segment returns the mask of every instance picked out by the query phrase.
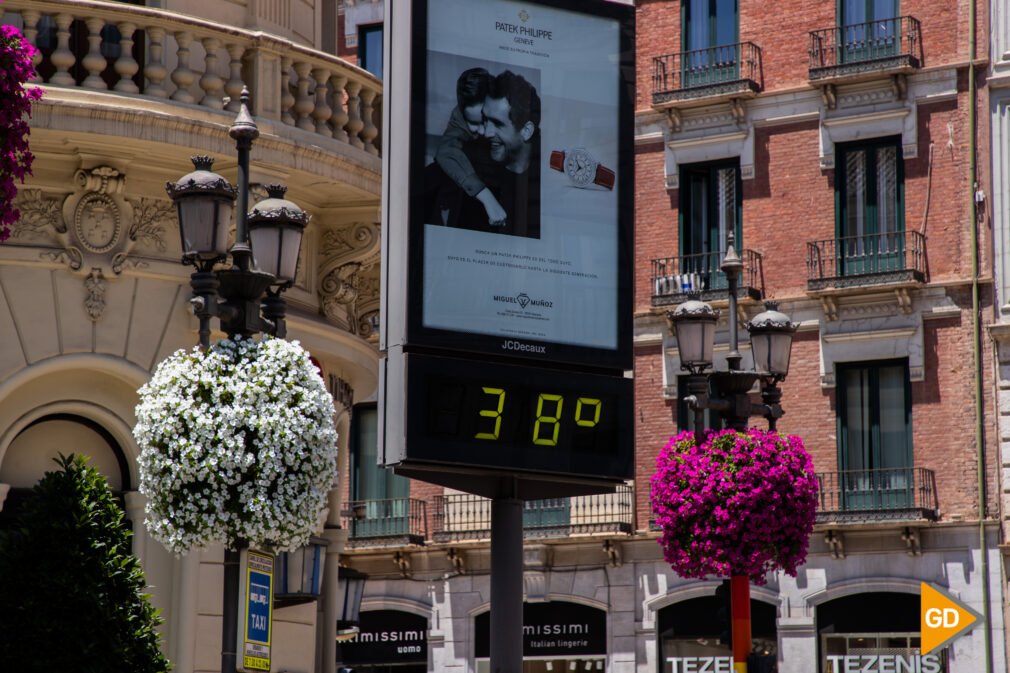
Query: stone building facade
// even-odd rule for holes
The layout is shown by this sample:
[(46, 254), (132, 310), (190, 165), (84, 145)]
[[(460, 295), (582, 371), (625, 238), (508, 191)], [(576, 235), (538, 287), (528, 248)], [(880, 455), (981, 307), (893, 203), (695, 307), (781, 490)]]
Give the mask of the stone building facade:
[[(43, 98), (34, 107), (30, 143), (35, 156), (34, 174), (20, 190), (16, 204), (22, 215), (0, 252), (0, 517), (5, 519), (60, 452), (88, 453), (124, 502), (154, 604), (166, 618), (162, 630), (165, 652), (177, 672), (220, 671), (222, 550), (218, 547), (176, 558), (144, 532), (144, 497), (138, 493), (137, 447), (131, 434), (138, 389), (163, 357), (197, 343), (197, 321), (190, 308), (189, 268), (182, 266), (177, 217), (164, 185), (191, 171), (190, 155), (210, 155), (222, 175), (235, 182), (237, 155), (228, 131), (237, 113), (239, 93), (248, 86), (261, 136), (252, 148), (252, 199), (266, 197), (263, 185), (280, 182), (289, 186), (288, 196), (310, 214), (296, 284), (288, 292), (290, 333), (316, 358), (335, 397), (341, 457), (345, 462), (352, 400), (373, 397), (377, 380), (377, 350), (373, 330), (378, 313), (381, 84), (377, 78), (336, 56), (337, 0), (242, 0), (230, 3), (181, 1), (134, 3), (45, 0), (12, 0), (0, 6), (0, 21), (18, 26), (40, 51), (36, 61)], [(338, 561), (346, 536), (339, 527), (341, 494), (336, 483), (319, 533), (329, 541), (321, 599), (274, 610), (274, 670), (334, 672)]]

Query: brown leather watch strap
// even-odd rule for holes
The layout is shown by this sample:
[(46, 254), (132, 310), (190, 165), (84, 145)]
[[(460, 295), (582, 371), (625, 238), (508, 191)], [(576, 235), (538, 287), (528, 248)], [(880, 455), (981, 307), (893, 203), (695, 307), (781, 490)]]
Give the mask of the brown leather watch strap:
[(615, 172), (599, 163), (594, 180), (594, 184), (602, 186), (610, 190), (614, 188), (616, 177)]
[(565, 152), (560, 150), (553, 150), (550, 155), (550, 168), (559, 171), (564, 171), (564, 162)]

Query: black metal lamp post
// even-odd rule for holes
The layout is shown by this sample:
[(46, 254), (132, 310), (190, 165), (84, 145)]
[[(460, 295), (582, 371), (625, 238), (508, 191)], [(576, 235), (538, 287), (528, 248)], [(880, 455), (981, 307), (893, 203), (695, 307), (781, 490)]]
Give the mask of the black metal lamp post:
[[(204, 350), (210, 346), (210, 318), (218, 317), (222, 330), (230, 337), (250, 337), (258, 333), (266, 333), (282, 338), (286, 335), (285, 304), (281, 294), (293, 282), (304, 228), (309, 216), (294, 204), (284, 199), (283, 188), (270, 187), (270, 197), (261, 202), (249, 214), (249, 153), (259, 131), (248, 109), (249, 91), (243, 88), (239, 112), (228, 133), (236, 142), (238, 157), (238, 186), (233, 186), (223, 177), (211, 171), (213, 160), (205, 155), (192, 158), (195, 169), (175, 183), (167, 182), (166, 191), (177, 207), (184, 263), (196, 267), (191, 279), (193, 309), (200, 322), (199, 341)], [(233, 540), (235, 550), (225, 549), (222, 630), (222, 673), (235, 673), (236, 661), (240, 550), (246, 543)], [(232, 212), (237, 197), (238, 207), (234, 245), (228, 248), (227, 243)], [(264, 255), (254, 258), (254, 245)], [(232, 264), (223, 265), (230, 255)], [(250, 242), (250, 227), (254, 232)]]
[[(792, 340), (798, 326), (778, 310), (774, 302), (765, 302), (766, 309), (747, 324), (756, 368), (752, 371), (741, 371), (742, 357), (738, 350), (737, 288), (743, 264), (734, 247), (734, 237), (731, 231), (727, 237), (726, 252), (721, 267), (728, 280), (729, 352), (727, 356), (727, 371), (704, 372), (713, 366), (714, 335), (718, 312), (695, 295), (667, 315), (676, 334), (682, 369), (689, 372), (687, 404), (695, 413), (695, 439), (700, 444), (704, 439), (704, 421), (701, 411), (707, 409), (721, 412), (731, 428), (739, 432), (745, 431), (750, 416), (762, 416), (767, 419), (770, 430), (775, 430), (777, 421), (784, 413), (780, 404), (782, 394), (776, 383), (785, 379), (788, 373)], [(745, 576), (733, 576), (730, 580), (733, 656), (737, 671), (746, 672), (751, 643), (750, 599), (749, 579)], [(758, 380), (761, 384), (762, 403), (756, 404), (751, 401), (749, 392)]]
[[(177, 205), (184, 263), (193, 265), (196, 270), (191, 277), (193, 311), (200, 320), (200, 344), (209, 347), (210, 318), (219, 317), (222, 330), (230, 336), (248, 337), (260, 332), (283, 338), (285, 334), (285, 306), (280, 294), (294, 282), (303, 231), (309, 220), (308, 214), (284, 197), (285, 187), (277, 185), (267, 185), (269, 197), (259, 203), (249, 213), (249, 151), (259, 132), (248, 110), (249, 92), (243, 89), (240, 110), (230, 130), (238, 151), (238, 187), (233, 186), (223, 177), (211, 171), (213, 160), (205, 156), (192, 157), (195, 169), (175, 183), (167, 183), (166, 191)], [(238, 203), (234, 245), (227, 247), (228, 229), (235, 199)], [(232, 264), (221, 268), (230, 254)]]
[[(787, 376), (792, 338), (798, 326), (778, 311), (775, 302), (766, 302), (766, 310), (748, 323), (756, 370), (744, 372), (741, 368), (742, 357), (738, 348), (737, 287), (743, 264), (734, 247), (734, 238), (731, 231), (727, 237), (727, 248), (721, 267), (728, 280), (729, 352), (727, 356), (727, 370), (704, 373), (713, 366), (714, 337), (718, 313), (696, 294), (667, 315), (677, 337), (682, 369), (689, 372), (687, 404), (696, 412), (706, 409), (720, 412), (734, 430), (745, 431), (750, 416), (763, 416), (768, 420), (770, 429), (775, 429), (776, 422), (784, 413), (780, 405), (781, 393), (776, 384)], [(749, 392), (757, 381), (761, 381), (762, 403), (751, 403)], [(702, 441), (704, 432), (703, 420), (700, 413), (695, 414), (695, 432), (698, 442)]]

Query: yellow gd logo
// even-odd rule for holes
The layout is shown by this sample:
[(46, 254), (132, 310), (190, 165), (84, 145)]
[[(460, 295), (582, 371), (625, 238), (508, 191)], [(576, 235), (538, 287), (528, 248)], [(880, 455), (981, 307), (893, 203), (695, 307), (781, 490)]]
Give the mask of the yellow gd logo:
[(947, 592), (922, 581), (921, 586), (921, 599), (920, 622), (921, 639), (920, 654), (925, 655), (946, 647), (980, 623), (981, 614), (961, 603)]

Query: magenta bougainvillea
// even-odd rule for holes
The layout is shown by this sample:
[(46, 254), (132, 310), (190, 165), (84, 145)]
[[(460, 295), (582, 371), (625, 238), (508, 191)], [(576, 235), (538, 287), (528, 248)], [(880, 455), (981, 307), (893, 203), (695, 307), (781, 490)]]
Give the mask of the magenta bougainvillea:
[(27, 120), (31, 114), (32, 103), (42, 97), (42, 89), (33, 87), (26, 88), (25, 84), (35, 75), (32, 59), (36, 51), (15, 27), (3, 24), (0, 28), (0, 242), (10, 237), (10, 227), (20, 216), (20, 212), (12, 205), (17, 193), (16, 181), (23, 183), (26, 175), (30, 175), (33, 156), (28, 147), (29, 124)]
[(656, 523), (662, 531), (664, 558), (680, 576), (699, 579), (708, 576), (748, 576), (755, 584), (764, 584), (766, 573), (780, 569), (792, 576), (805, 559), (816, 513), (818, 485), (812, 462), (800, 438), (752, 428), (745, 433), (728, 430), (710, 433), (701, 446), (696, 443), (693, 433), (684, 431), (670, 440), (657, 459), (657, 470), (651, 481), (651, 500)]

